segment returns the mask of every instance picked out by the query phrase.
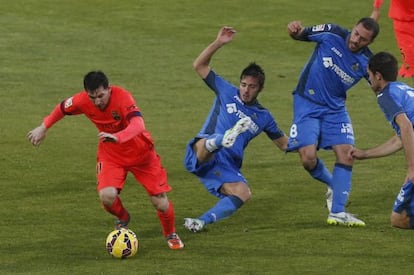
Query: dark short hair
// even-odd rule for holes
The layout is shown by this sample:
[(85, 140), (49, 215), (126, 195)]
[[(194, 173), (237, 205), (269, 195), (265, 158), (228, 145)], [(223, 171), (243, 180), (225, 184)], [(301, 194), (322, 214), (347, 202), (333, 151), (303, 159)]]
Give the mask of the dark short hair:
[(376, 38), (379, 33), (380, 29), (378, 22), (372, 18), (368, 17), (363, 17), (365, 18), (361, 18), (357, 23), (357, 25), (360, 24), (362, 24), (364, 28), (370, 31), (372, 31), (372, 41)]
[(389, 81), (395, 81), (397, 80), (398, 72), (398, 62), (396, 58), (391, 54), (387, 52), (379, 52), (371, 57), (369, 61), (368, 66), (369, 70), (373, 73), (380, 72), (384, 80)]
[(84, 89), (87, 91), (94, 91), (100, 87), (102, 86), (105, 90), (109, 87), (109, 81), (106, 75), (101, 71), (91, 71), (84, 76), (84, 82), (83, 80), (84, 85)]
[(251, 76), (257, 78), (259, 82), (260, 89), (262, 89), (264, 85), (265, 79), (265, 73), (263, 69), (258, 65), (254, 62), (251, 62), (247, 67), (243, 69), (240, 76), (240, 80), (247, 76)]

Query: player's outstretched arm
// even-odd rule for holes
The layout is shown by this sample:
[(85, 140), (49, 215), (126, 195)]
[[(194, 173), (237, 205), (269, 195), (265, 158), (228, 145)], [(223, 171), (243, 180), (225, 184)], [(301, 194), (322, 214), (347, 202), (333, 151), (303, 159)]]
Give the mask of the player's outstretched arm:
[(392, 154), (402, 149), (402, 143), (400, 138), (398, 135), (394, 135), (394, 136), (382, 144), (372, 148), (364, 150), (356, 148), (353, 148), (351, 152), (351, 156), (355, 159), (361, 160), (365, 159), (378, 158), (387, 156)]
[(380, 20), (379, 19), (380, 13), (380, 9), (383, 2), (383, 0), (374, 0), (373, 5), (373, 10), (370, 17), (374, 19), (376, 21)]
[(41, 125), (28, 132), (27, 137), (30, 142), (35, 146), (39, 146), (43, 140), (46, 136), (46, 135), (47, 129), (43, 122)]
[(232, 41), (234, 36), (236, 32), (234, 28), (226, 26), (223, 26), (219, 31), (215, 40), (206, 47), (195, 60), (193, 63), (193, 67), (198, 74), (199, 74), (201, 78), (205, 79), (210, 71), (211, 70), (209, 66), (211, 58), (216, 52), (220, 48), (224, 45)]
[(60, 104), (57, 104), (51, 113), (46, 117), (44, 119), (41, 125), (30, 131), (27, 135), (27, 137), (31, 143), (35, 146), (39, 146), (44, 138), (46, 137), (46, 133), (49, 128), (53, 126), (56, 122), (63, 118), (65, 114), (61, 111)]

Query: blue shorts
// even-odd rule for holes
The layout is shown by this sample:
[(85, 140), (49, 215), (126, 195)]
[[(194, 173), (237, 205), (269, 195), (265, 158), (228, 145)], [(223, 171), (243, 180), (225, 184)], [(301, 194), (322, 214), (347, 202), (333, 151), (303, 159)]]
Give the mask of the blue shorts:
[(413, 197), (414, 191), (414, 187), (412, 182), (408, 181), (403, 185), (398, 194), (395, 200), (393, 208), (393, 211), (397, 213), (401, 213), (404, 209), (405, 210), (408, 216), (412, 217), (414, 212), (414, 202)]
[(295, 94), (294, 99), (294, 116), (292, 125), (290, 131), (287, 151), (295, 151), (303, 147), (310, 145), (316, 145), (317, 148), (330, 149), (335, 145), (346, 144), (354, 145), (354, 137), (352, 123), (347, 111), (345, 108), (338, 110), (333, 110), (325, 106), (318, 105), (307, 100)]
[(220, 198), (225, 197), (219, 191), (221, 187), (224, 183), (230, 183), (243, 182), (247, 184), (247, 181), (241, 173), (240, 168), (236, 167), (230, 163), (225, 161), (221, 156), (220, 151), (217, 151), (214, 156), (210, 161), (202, 163), (201, 165), (198, 163), (196, 155), (193, 149), (193, 144), (199, 139), (195, 138), (189, 142), (186, 148), (186, 152), (184, 160), (184, 165), (188, 171), (196, 175), (207, 190), (213, 195)]

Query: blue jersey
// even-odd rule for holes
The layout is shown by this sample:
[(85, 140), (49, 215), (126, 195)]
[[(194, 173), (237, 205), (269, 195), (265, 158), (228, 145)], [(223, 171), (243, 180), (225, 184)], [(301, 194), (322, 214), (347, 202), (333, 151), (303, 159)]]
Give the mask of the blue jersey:
[(381, 109), (384, 113), (387, 120), (391, 125), (397, 134), (400, 135), (400, 129), (398, 125), (395, 121), (395, 118), (398, 114), (405, 113), (413, 125), (414, 123), (414, 88), (411, 87), (401, 82), (390, 82), (377, 97), (377, 101)]
[(264, 131), (271, 140), (277, 139), (284, 136), (284, 132), (279, 128), (274, 118), (270, 112), (260, 104), (257, 100), (252, 104), (247, 105), (239, 98), (239, 88), (230, 83), (211, 70), (204, 82), (215, 92), (216, 96), (215, 101), (203, 126), (197, 137), (202, 138), (206, 137), (215, 133), (223, 133), (234, 126), (237, 121), (241, 118), (248, 116), (253, 120), (249, 130), (239, 136), (234, 145), (230, 148), (223, 148), (216, 153), (220, 159), (226, 159), (231, 163), (235, 164), (237, 167), (241, 167), (242, 160), (245, 148), (250, 141), (259, 134)]
[(335, 110), (345, 108), (346, 92), (362, 78), (364, 77), (368, 80), (367, 70), (366, 70), (369, 58), (373, 53), (366, 47), (355, 53), (350, 51), (347, 44), (350, 35), (349, 31), (339, 26), (332, 24), (324, 24), (305, 28), (300, 39), (304, 41), (316, 42), (317, 44), (310, 58), (303, 69), (297, 86), (293, 92), (315, 103)]

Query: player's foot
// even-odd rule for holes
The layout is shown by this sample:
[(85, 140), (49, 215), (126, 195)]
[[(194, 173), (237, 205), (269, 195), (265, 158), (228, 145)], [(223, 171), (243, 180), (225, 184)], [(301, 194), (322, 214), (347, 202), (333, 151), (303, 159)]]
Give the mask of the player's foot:
[(332, 225), (342, 225), (352, 227), (362, 227), (366, 225), (362, 220), (358, 219), (352, 214), (345, 212), (340, 212), (338, 213), (330, 213), (327, 219), (327, 224)]
[(199, 219), (187, 218), (185, 218), (184, 221), (184, 227), (190, 231), (193, 232), (198, 232), (202, 231), (205, 227), (205, 222)]
[(332, 208), (333, 195), (333, 191), (329, 186), (326, 193), (326, 206), (328, 209), (330, 213)]
[(239, 135), (247, 130), (250, 126), (252, 122), (250, 117), (245, 117), (239, 120), (238, 120), (236, 124), (230, 129), (226, 131), (223, 137), (222, 144), (223, 147), (227, 148), (231, 147), (235, 143), (236, 139)]
[(167, 242), (170, 249), (175, 250), (182, 249), (184, 246), (184, 244), (176, 233), (171, 233), (167, 238)]
[(130, 220), (130, 216), (128, 213), (128, 216), (127, 220), (121, 220), (117, 219), (115, 222), (115, 229), (119, 229), (118, 230), (122, 228), (127, 229), (128, 229), (128, 225)]

